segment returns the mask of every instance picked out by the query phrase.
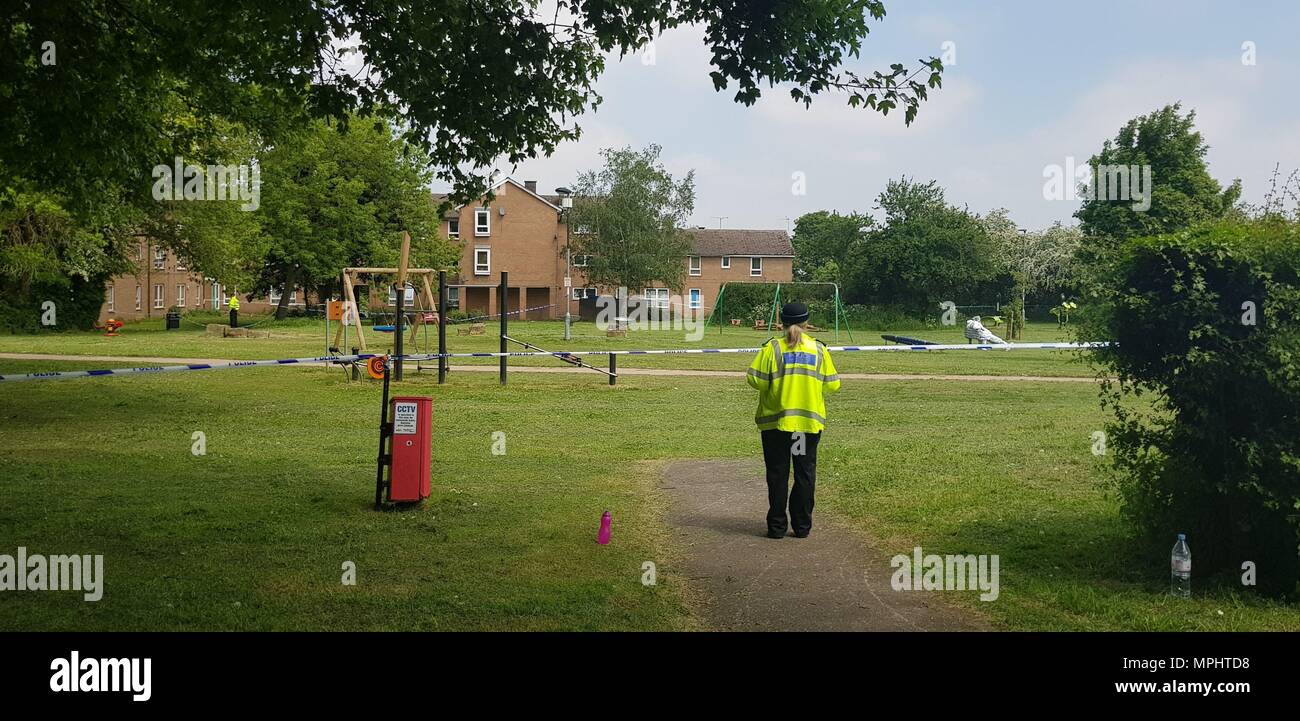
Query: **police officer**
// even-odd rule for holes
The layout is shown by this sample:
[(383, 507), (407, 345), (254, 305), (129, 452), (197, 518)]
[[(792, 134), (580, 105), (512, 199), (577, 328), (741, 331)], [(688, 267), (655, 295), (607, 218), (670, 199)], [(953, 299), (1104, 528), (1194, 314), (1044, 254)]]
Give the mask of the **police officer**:
[[(787, 531), (787, 501), (789, 524), (798, 538), (805, 538), (811, 530), (814, 501), (816, 454), (826, 415), (823, 394), (839, 390), (840, 382), (826, 345), (803, 332), (809, 317), (807, 305), (791, 302), (781, 309), (781, 320), (785, 327), (784, 337), (771, 338), (752, 363), (747, 374), (747, 382), (760, 393), (755, 421), (761, 433), (768, 491), (767, 534), (769, 538), (783, 538)], [(794, 480), (793, 491), (787, 490), (792, 459)]]
[(230, 327), (233, 328), (238, 328), (238, 312), (240, 304), (236, 295), (232, 294), (228, 300)]

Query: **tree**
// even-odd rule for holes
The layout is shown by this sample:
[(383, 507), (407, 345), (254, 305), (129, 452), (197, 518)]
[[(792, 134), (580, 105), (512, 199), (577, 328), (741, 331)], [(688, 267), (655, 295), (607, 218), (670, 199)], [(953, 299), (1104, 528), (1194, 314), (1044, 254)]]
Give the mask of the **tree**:
[(82, 223), (68, 210), (66, 199), (40, 189), (26, 179), (10, 177), (7, 185), (0, 186), (0, 330), (31, 332), (41, 329), (42, 304), (47, 301), (55, 303), (55, 329), (90, 329), (98, 317), (107, 279), (132, 268), (125, 258), (127, 248), (133, 244), (133, 226), (139, 215), (112, 194), (98, 204), (92, 223)]
[(1273, 215), (1245, 220), (1215, 221), (1176, 233), (1128, 240), (1100, 271), (1096, 301), (1084, 306), (1080, 338), (1113, 342), (1092, 354), (1103, 382), (1102, 402), (1114, 415), (1106, 430), (1124, 514), (1139, 531), (1153, 559), (1168, 551), (1175, 533), (1187, 533), (1206, 576), (1224, 572), (1238, 589), (1244, 561), (1255, 566), (1259, 589), (1274, 594), (1294, 594), (1300, 573), (1300, 384), (1296, 360), (1300, 350), (1300, 223)]
[(589, 257), (584, 273), (593, 284), (616, 288), (642, 288), (656, 281), (680, 291), (684, 277), (684, 259), (691, 251), (690, 237), (682, 229), (694, 209), (694, 171), (689, 171), (681, 181), (675, 181), (659, 160), (661, 147), (653, 144), (638, 152), (630, 148), (601, 150), (604, 168), (582, 172), (576, 182), (574, 205), (568, 216), (570, 253)]
[(842, 264), (865, 240), (875, 221), (869, 216), (856, 213), (842, 215), (834, 211), (817, 211), (801, 216), (796, 220), (792, 242), (795, 250), (794, 276), (796, 280), (842, 283), (845, 270)]
[(1151, 167), (1150, 209), (1134, 209), (1131, 200), (1107, 200), (1103, 191), (1097, 199), (1085, 200), (1075, 215), (1081, 222), (1080, 228), (1095, 252), (1102, 252), (1124, 238), (1173, 232), (1210, 219), (1221, 218), (1231, 210), (1241, 193), (1240, 180), (1235, 181), (1225, 190), (1209, 173), (1204, 158), (1208, 148), (1199, 131), (1194, 130), (1195, 111), (1180, 115), (1181, 104), (1175, 104), (1131, 120), (1122, 127), (1114, 139), (1105, 141), (1101, 151), (1089, 160), (1090, 167), (1109, 166)]
[(931, 313), (941, 301), (1005, 294), (1010, 282), (1000, 270), (998, 249), (976, 217), (947, 203), (942, 190), (935, 181), (920, 183), (905, 178), (890, 181), (878, 198), (877, 207), (884, 215), (884, 225), (873, 230), (851, 255), (847, 272), (850, 298), (857, 302), (896, 306), (914, 312)]
[(257, 250), (262, 259), (253, 289), (257, 294), (283, 289), (276, 318), (286, 315), (290, 291), (298, 286), (315, 289), (335, 287), (344, 266), (396, 263), (396, 247), (401, 231), (410, 231), (417, 256), (425, 255), (441, 265), (447, 263), (455, 252), (438, 238), (439, 216), (426, 187), (430, 180), (424, 156), (395, 135), (385, 121), (355, 118), (345, 127), (318, 120), (306, 130), (293, 135), (267, 153), (262, 171), (263, 185), (260, 215), (266, 246)]
[[(763, 84), (785, 86), (794, 100), (809, 105), (815, 95), (830, 91), (845, 92), (848, 104), (887, 114), (900, 106), (909, 124), (929, 90), (940, 86), (942, 63), (936, 58), (860, 75), (842, 66), (860, 53), (870, 24), (886, 15), (881, 0), (788, 0), (778, 3), (702, 0), (666, 3), (637, 0), (558, 0), (554, 12), (520, 0), (427, 1), (323, 0), (234, 0), (216, 3), (161, 3), (156, 0), (72, 0), (5, 4), (0, 19), (0, 165), (87, 206), (106, 182), (134, 190), (143, 199), (149, 169), (191, 138), (215, 133), (208, 121), (217, 118), (240, 122), (272, 143), (307, 119), (383, 113), (400, 116), (407, 140), (422, 147), (454, 191), (448, 202), (471, 202), (487, 192), (487, 169), (502, 157), (513, 163), (553, 151), (559, 142), (580, 137), (572, 119), (600, 103), (594, 85), (610, 52), (629, 55), (669, 28), (698, 23), (710, 48), (713, 84), (720, 92), (736, 84), (735, 101), (753, 105)], [(184, 128), (169, 125), (163, 108), (173, 92), (204, 121)]]
[[(1019, 317), (1018, 323), (1021, 329), (1026, 321), (1025, 304), (1030, 297), (1055, 290), (1070, 282), (1074, 260), (1080, 245), (1081, 234), (1078, 229), (1063, 226), (1059, 221), (1044, 231), (1021, 231), (1010, 218), (1008, 209), (996, 209), (980, 219), (981, 225), (996, 245), (998, 252), (998, 261), (1014, 280), (1013, 294)], [(1016, 325), (1012, 324), (1011, 337), (1017, 337)]]

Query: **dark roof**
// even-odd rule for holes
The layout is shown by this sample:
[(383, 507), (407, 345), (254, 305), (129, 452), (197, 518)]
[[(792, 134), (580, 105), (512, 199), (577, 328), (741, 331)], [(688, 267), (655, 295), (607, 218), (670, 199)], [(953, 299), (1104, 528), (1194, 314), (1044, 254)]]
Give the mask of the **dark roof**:
[(693, 254), (700, 256), (794, 256), (794, 250), (789, 236), (785, 230), (721, 229), (703, 229), (697, 228), (684, 231), (693, 236)]

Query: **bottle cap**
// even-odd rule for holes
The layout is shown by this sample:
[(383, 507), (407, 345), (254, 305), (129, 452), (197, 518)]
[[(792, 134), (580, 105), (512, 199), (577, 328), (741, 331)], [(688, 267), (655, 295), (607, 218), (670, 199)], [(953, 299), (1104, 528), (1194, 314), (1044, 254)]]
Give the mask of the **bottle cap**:
[(1185, 540), (1185, 534), (1181, 533), (1177, 534), (1177, 540)]

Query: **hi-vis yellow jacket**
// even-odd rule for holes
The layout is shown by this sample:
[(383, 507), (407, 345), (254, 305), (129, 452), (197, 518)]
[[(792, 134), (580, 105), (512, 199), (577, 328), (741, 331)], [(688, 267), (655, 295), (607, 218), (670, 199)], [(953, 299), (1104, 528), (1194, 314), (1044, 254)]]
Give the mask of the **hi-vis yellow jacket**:
[(235, 295), (231, 295), (228, 300), (228, 306), (230, 310), (239, 310), (240, 305), (239, 301)]
[(760, 391), (758, 408), (755, 419), (759, 430), (779, 430), (793, 432), (822, 432), (827, 417), (822, 394), (837, 391), (840, 387), (840, 381), (828, 351), (824, 345), (807, 334), (803, 334), (797, 347), (789, 347), (783, 338), (771, 338), (752, 363), (747, 375), (748, 385)]

